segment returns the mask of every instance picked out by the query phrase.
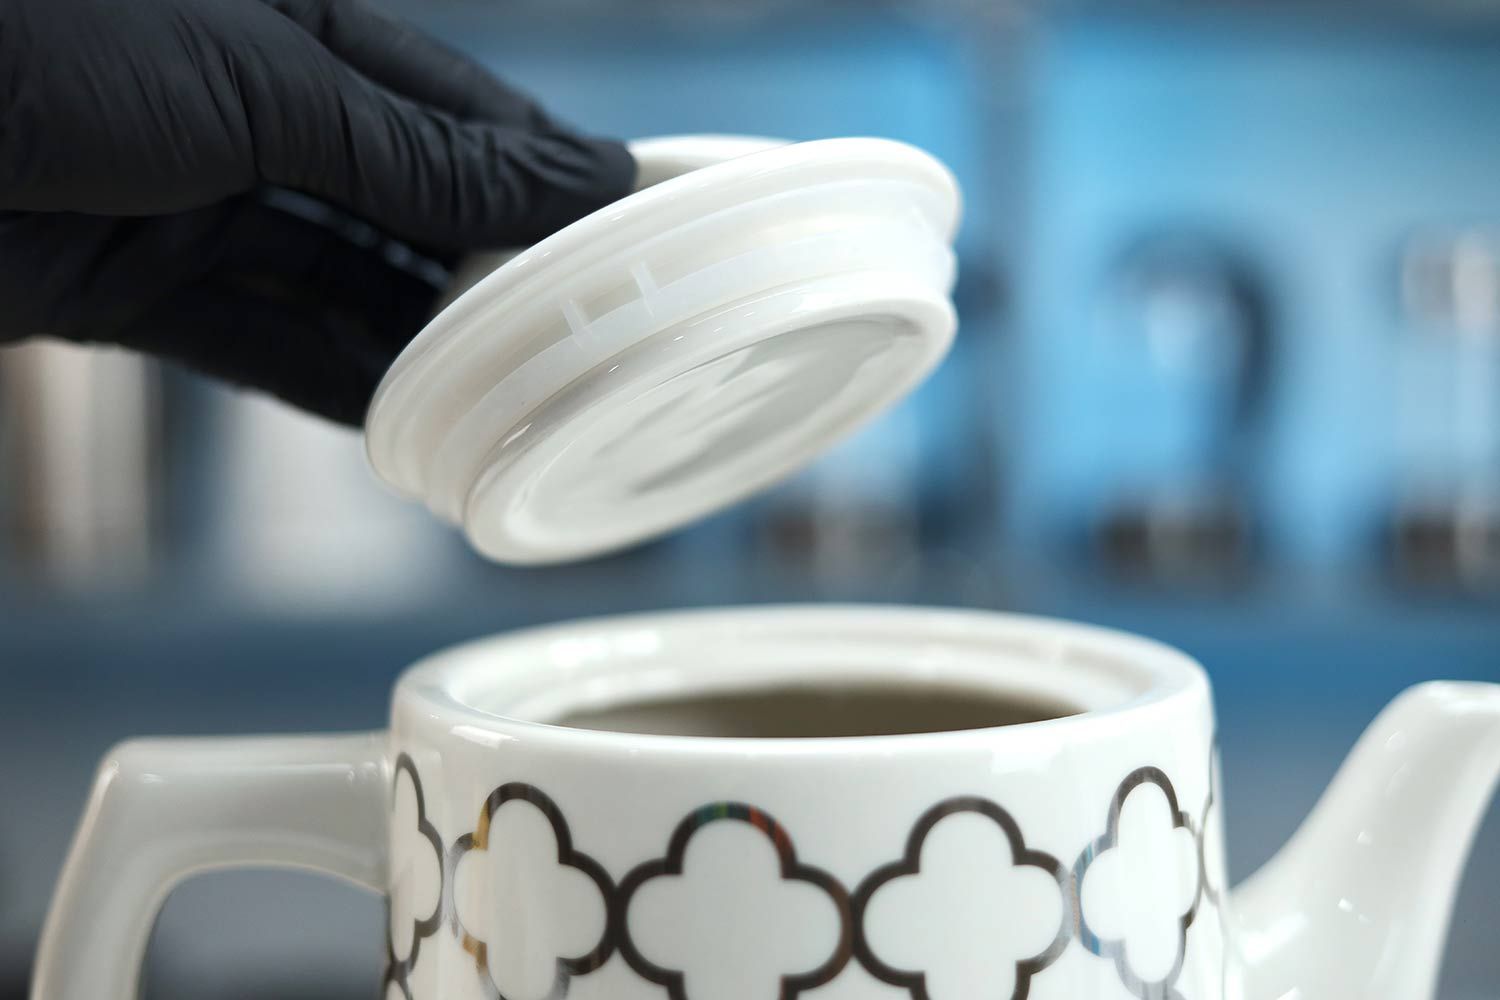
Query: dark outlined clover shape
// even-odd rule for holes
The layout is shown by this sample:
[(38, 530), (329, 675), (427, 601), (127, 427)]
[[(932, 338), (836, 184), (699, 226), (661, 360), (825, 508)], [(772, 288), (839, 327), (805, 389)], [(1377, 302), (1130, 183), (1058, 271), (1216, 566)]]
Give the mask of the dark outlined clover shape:
[[(821, 890), (834, 905), (839, 925), (835, 941), (831, 942), (828, 957), (814, 968), (781, 972), (778, 1000), (795, 1000), (802, 993), (828, 983), (841, 972), (850, 959), (853, 933), (848, 892), (831, 874), (799, 861), (788, 832), (771, 817), (757, 807), (735, 802), (721, 802), (700, 807), (680, 822), (673, 834), (664, 857), (637, 866), (619, 885), (614, 922), (622, 956), (638, 975), (666, 989), (670, 1000), (689, 1000), (685, 970), (661, 966), (644, 955), (629, 931), (629, 912), (639, 890), (656, 878), (683, 876), (688, 847), (695, 835), (711, 824), (728, 821), (746, 824), (764, 836), (775, 850), (781, 881), (804, 883)], [(724, 898), (724, 905), (735, 905), (733, 898)], [(692, 1000), (715, 1000), (710, 995)]]
[[(572, 978), (595, 971), (609, 959), (614, 947), (611, 931), (610, 905), (614, 892), (613, 883), (601, 865), (592, 858), (574, 848), (571, 833), (562, 812), (545, 793), (527, 783), (511, 782), (496, 788), (484, 802), (475, 831), (464, 835), (455, 842), (449, 856), (451, 920), (462, 946), (473, 958), (483, 987), (491, 1000), (560, 1000), (567, 995)], [(457, 894), (459, 866), (467, 858), (489, 850), (495, 815), (511, 802), (525, 803), (540, 813), (550, 827), (556, 848), (556, 865), (582, 873), (597, 891), (599, 899), (601, 932), (598, 940), (589, 951), (575, 956), (556, 956), (553, 977), (548, 991), (542, 996), (512, 996), (501, 990), (490, 962), (493, 957), (489, 943), (473, 934), (460, 915)]]
[[(1157, 768), (1148, 766), (1132, 771), (1118, 786), (1109, 810), (1107, 832), (1083, 850), (1074, 867), (1075, 902), (1078, 940), (1091, 952), (1113, 960), (1120, 978), (1129, 991), (1143, 1000), (1181, 1000), (1174, 984), (1182, 971), (1186, 954), (1187, 932), (1194, 920), (1200, 899), (1198, 841), (1191, 819), (1179, 806), (1175, 791), (1166, 774)], [(1087, 877), (1099, 862), (1120, 849), (1120, 821), (1127, 799), (1145, 786), (1156, 786), (1164, 796), (1171, 821), (1171, 833), (1185, 829), (1191, 839), (1193, 886), (1190, 902), (1175, 916), (1176, 932), (1175, 951), (1170, 969), (1161, 977), (1147, 981), (1131, 966), (1125, 937), (1105, 938), (1097, 934), (1091, 925), (1084, 895)], [(1171, 886), (1164, 886), (1151, 890), (1151, 898), (1163, 898)], [(1126, 864), (1123, 858), (1115, 858), (1115, 863)], [(1146, 871), (1127, 867), (1126, 871)], [(1161, 872), (1152, 872), (1158, 879)]]
[[(1068, 874), (1066, 868), (1052, 855), (1026, 847), (1019, 825), (1002, 806), (981, 797), (966, 796), (949, 799), (929, 809), (918, 820), (909, 835), (903, 858), (877, 869), (860, 884), (852, 902), (856, 933), (854, 952), (859, 961), (876, 979), (906, 989), (913, 1000), (934, 1000), (929, 991), (929, 972), (897, 969), (880, 958), (870, 941), (867, 920), (869, 904), (882, 890), (902, 879), (921, 876), (923, 848), (930, 834), (945, 820), (966, 814), (982, 816), (999, 828), (1009, 845), (1012, 871), (1019, 868), (1034, 868), (1052, 881), (1059, 901), (1057, 930), (1045, 947), (1032, 954), (1019, 954), (1014, 957), (1014, 981), (1008, 1000), (1024, 1000), (1029, 995), (1032, 977), (1053, 963), (1065, 951), (1069, 938), (1069, 905), (1065, 890)], [(1013, 899), (994, 899), (996, 906), (1016, 905)], [(1003, 942), (989, 941), (984, 945), (991, 950)], [(942, 913), (934, 913), (932, 919), (942, 919)]]
[[(414, 1000), (413, 996), (407, 983), (393, 978), (389, 965), (388, 965), (384, 980), (384, 987), (382, 995), (386, 1000)], [(389, 960), (389, 948), (388, 950), (388, 962)]]
[[(1201, 891), (1211, 905), (1218, 906), (1221, 888), (1213, 884), (1211, 868), (1219, 868), (1218, 861), (1210, 865), (1209, 852), (1211, 844), (1216, 851), (1219, 846), (1215, 839), (1222, 835), (1219, 828), (1222, 822), (1222, 805), (1219, 801), (1218, 780), (1218, 754), (1217, 737), (1211, 739), (1208, 766), (1208, 794), (1203, 808), (1198, 835), (1198, 848)], [(1218, 822), (1213, 825), (1209, 824), (1211, 814)]]
[[(403, 996), (410, 998), (409, 978), (418, 958), (421, 941), (433, 935), (440, 928), (443, 891), (443, 849), (440, 837), (427, 816), (422, 782), (409, 754), (403, 753), (397, 757), (391, 783), (392, 843), (390, 892), (387, 898), (387, 963), (384, 982), (398, 988)], [(431, 913), (402, 912), (418, 904), (406, 898), (415, 888), (411, 883), (424, 881), (421, 869), (429, 860), (434, 864), (430, 875), (436, 882)], [(413, 795), (414, 819), (402, 816), (400, 788), (403, 775), (409, 780)]]

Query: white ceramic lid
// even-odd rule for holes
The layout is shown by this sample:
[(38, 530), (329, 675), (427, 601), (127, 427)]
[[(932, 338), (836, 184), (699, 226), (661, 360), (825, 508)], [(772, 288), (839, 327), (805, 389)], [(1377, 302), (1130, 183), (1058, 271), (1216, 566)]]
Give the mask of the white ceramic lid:
[(952, 240), (959, 213), (958, 188), (948, 171), (924, 152), (886, 139), (839, 139), (796, 144), (709, 135), (648, 140), (633, 144), (643, 189), (493, 267), (442, 310), (397, 359), (377, 391), (366, 422), (368, 454), (379, 477), (463, 529), (477, 550), (496, 561), (523, 564), (559, 562), (612, 551), (667, 532), (742, 499), (801, 468), (908, 393), (944, 355), (954, 330)]

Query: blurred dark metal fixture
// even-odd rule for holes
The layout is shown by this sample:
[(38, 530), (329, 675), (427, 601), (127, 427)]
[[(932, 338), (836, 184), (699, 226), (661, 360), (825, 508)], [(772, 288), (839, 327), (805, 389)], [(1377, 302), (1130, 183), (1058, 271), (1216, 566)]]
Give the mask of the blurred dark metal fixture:
[(810, 577), (814, 585), (844, 586), (867, 577), (871, 573), (890, 572), (894, 566), (906, 566), (918, 558), (915, 519), (910, 511), (896, 507), (844, 505), (814, 496), (807, 506), (790, 506), (772, 511), (759, 527), (761, 547), (774, 556), (778, 563)]
[(5, 440), (5, 532), (2, 540), (9, 565), (64, 590), (95, 590), (137, 583), (149, 573), (161, 494), (159, 487), (159, 434), (157, 373), (153, 363), (119, 351), (37, 342), (0, 351), (0, 434)]
[(1409, 444), (1408, 469), (1404, 469), (1392, 533), (1397, 569), (1406, 580), (1477, 590), (1500, 590), (1500, 228), (1486, 225), (1448, 228), (1423, 232), (1408, 243), (1401, 262), (1402, 303), (1406, 324), (1420, 340), (1413, 347), (1424, 352), (1411, 367), (1425, 377), (1402, 400), (1413, 411), (1401, 414), (1405, 424), (1418, 423), (1427, 433)]
[(1128, 575), (1181, 584), (1198, 582), (1219, 583), (1231, 581), (1248, 565), (1250, 550), (1249, 518), (1233, 498), (1225, 496), (1195, 496), (1165, 493), (1145, 504), (1122, 503), (1112, 508), (1096, 526), (1097, 546), (1110, 566)]
[(1400, 575), (1404, 580), (1422, 585), (1478, 591), (1500, 590), (1500, 495), (1471, 495), (1437, 504), (1413, 504), (1397, 513), (1393, 541)]
[(1171, 235), (1147, 239), (1127, 250), (1117, 266), (1103, 329), (1109, 351), (1130, 359), (1118, 377), (1142, 379), (1143, 408), (1163, 414), (1159, 421), (1137, 412), (1147, 429), (1128, 445), (1147, 456), (1138, 469), (1126, 469), (1114, 495), (1106, 498), (1094, 527), (1095, 544), (1108, 565), (1127, 574), (1177, 583), (1236, 577), (1248, 561), (1253, 515), (1246, 502), (1258, 420), (1270, 369), (1268, 309), (1255, 270), (1217, 241), (1193, 236)]
[(868, 433), (854, 437), (766, 501), (757, 520), (758, 548), (781, 565), (809, 577), (815, 586), (839, 586), (912, 563), (920, 557), (920, 506), (917, 480), (920, 474), (919, 436), (911, 410), (902, 408), (879, 422), (878, 437)]
[(1475, 226), (1426, 232), (1412, 239), (1403, 255), (1401, 278), (1403, 306), (1410, 321), (1427, 330), (1485, 342), (1500, 340), (1500, 227)]

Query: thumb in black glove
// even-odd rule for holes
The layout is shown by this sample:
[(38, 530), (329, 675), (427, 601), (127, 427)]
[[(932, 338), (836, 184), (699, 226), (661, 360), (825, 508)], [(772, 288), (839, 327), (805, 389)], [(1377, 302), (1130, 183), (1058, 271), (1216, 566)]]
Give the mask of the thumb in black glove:
[[(263, 389), (339, 421), (358, 425), (377, 379), (423, 321), (436, 293), (432, 270), (414, 266), (408, 246), (445, 263), (467, 250), (529, 244), (630, 191), (635, 165), (621, 143), (578, 136), (465, 57), (354, 0), (9, 0), (0, 11), (0, 340), (40, 333), (116, 343), (176, 359), (214, 375)], [(270, 188), (297, 190), (317, 200), (316, 211), (290, 212)]]

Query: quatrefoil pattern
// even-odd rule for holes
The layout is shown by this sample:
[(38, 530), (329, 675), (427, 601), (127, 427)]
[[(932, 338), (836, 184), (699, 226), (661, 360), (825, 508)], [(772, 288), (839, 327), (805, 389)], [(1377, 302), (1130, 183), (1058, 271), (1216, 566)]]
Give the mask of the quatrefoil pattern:
[(1174, 985), (1184, 965), (1188, 929), (1194, 920), (1200, 895), (1199, 854), (1190, 816), (1178, 808), (1176, 794), (1168, 777), (1158, 768), (1143, 767), (1125, 777), (1110, 804), (1107, 831), (1084, 851), (1075, 865), (1080, 941), (1093, 953), (1113, 959), (1126, 988), (1143, 1000), (1164, 1000), (1177, 996)]
[(457, 839), (450, 860), (453, 922), (465, 951), (472, 956), (486, 993), (493, 1000), (558, 1000), (567, 995), (570, 979), (601, 967), (613, 949), (609, 931), (609, 902), (614, 892), (610, 878), (596, 861), (573, 847), (571, 833), (559, 808), (542, 791), (525, 783), (507, 783), (490, 794), (482, 808), (476, 830)]
[[(758, 1000), (772, 996), (790, 1000), (835, 978), (851, 955), (851, 915), (848, 894), (831, 874), (800, 862), (788, 833), (760, 809), (740, 803), (718, 803), (699, 809), (678, 824), (664, 857), (637, 867), (621, 884), (619, 908), (622, 953), (637, 974), (666, 988), (671, 1000), (688, 1000), (689, 996), (734, 1000)], [(693, 924), (708, 927), (707, 948), (684, 953), (672, 929)], [(745, 938), (759, 942), (758, 948), (746, 948)]]
[(1127, 991), (1143, 1000), (1183, 1000), (1178, 984), (1187, 957), (1188, 933), (1202, 903), (1217, 906), (1217, 762), (1211, 752), (1207, 799), (1195, 826), (1165, 771), (1148, 765), (1127, 774), (1101, 809), (1101, 831), (1070, 866), (1028, 841), (1015, 817), (1001, 804), (980, 795), (949, 797), (915, 816), (898, 854), (849, 888), (828, 870), (799, 855), (792, 832), (757, 806), (742, 802), (712, 802), (688, 813), (667, 832), (661, 855), (628, 868), (617, 885), (601, 864), (578, 847), (563, 811), (541, 788), (517, 781), (498, 786), (483, 801), (473, 830), (457, 838), (447, 853), (427, 814), (420, 778), (410, 756), (398, 757), (392, 792), (392, 860), (385, 1000), (436, 1000), (411, 987), (423, 941), (446, 926), (472, 961), (472, 990), (490, 1000), (564, 1000), (575, 980), (598, 970), (618, 954), (621, 972), (655, 985), (666, 1000), (797, 1000), (838, 978), (851, 963), (916, 1000), (1026, 1000), (1073, 943), (1109, 963)]
[(425, 797), (420, 777), (411, 758), (403, 753), (397, 759), (392, 778), (390, 844), (387, 908), (387, 940), (386, 993), (398, 992), (410, 1000), (411, 992), (408, 980), (418, 958), (422, 941), (436, 933), (440, 926), (443, 883), (443, 850), (440, 837), (427, 815)]
[[(1031, 978), (1059, 957), (1067, 943), (1066, 869), (1053, 856), (1027, 847), (1017, 823), (1001, 806), (980, 797), (961, 797), (942, 802), (923, 815), (911, 832), (903, 858), (874, 872), (855, 895), (856, 951), (862, 964), (877, 978), (908, 990), (913, 1000), (968, 1000), (973, 997), (1020, 1000), (1028, 996)], [(914, 911), (933, 915), (915, 928), (903, 917)]]

